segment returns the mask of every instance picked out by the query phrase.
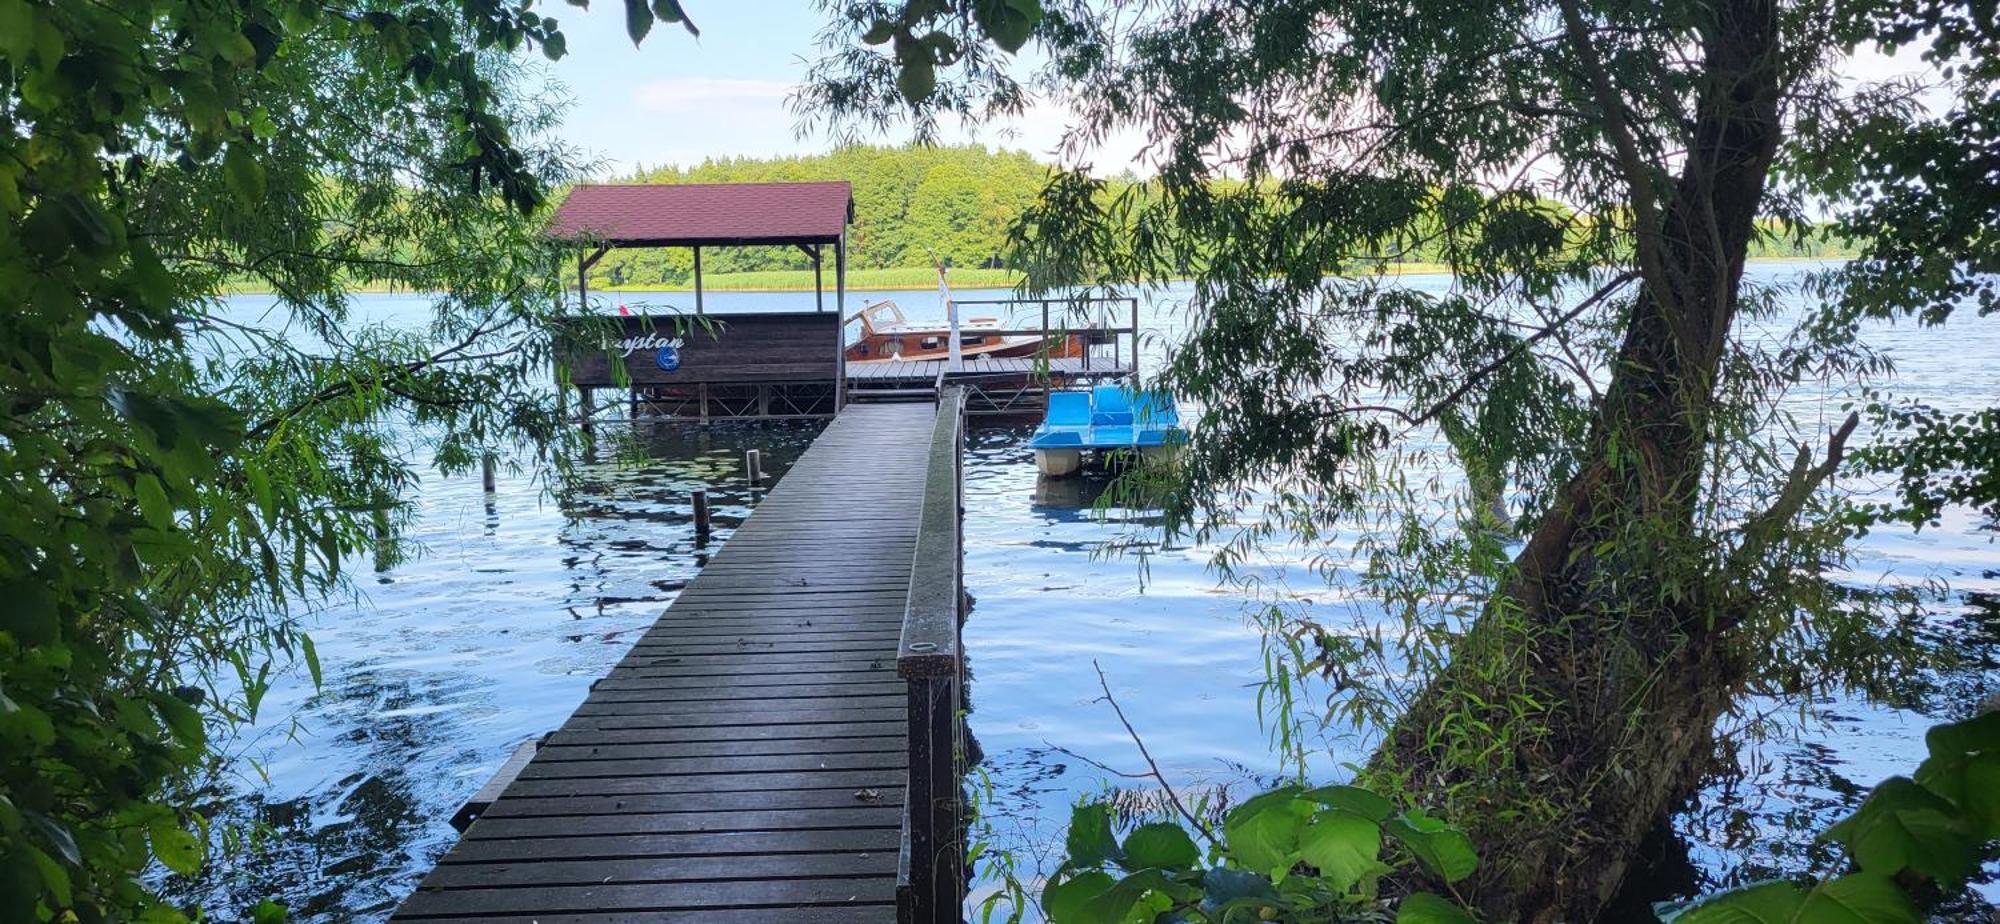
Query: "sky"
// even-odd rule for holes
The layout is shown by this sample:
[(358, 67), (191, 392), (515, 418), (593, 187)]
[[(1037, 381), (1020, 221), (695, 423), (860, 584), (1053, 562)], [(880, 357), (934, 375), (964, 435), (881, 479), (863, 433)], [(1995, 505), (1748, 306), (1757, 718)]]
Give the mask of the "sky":
[[(800, 137), (786, 100), (818, 53), (814, 39), (828, 15), (809, 0), (682, 0), (702, 32), (698, 38), (675, 26), (657, 22), (642, 46), (635, 48), (625, 32), (622, 0), (599, 0), (587, 10), (551, 4), (566, 34), (569, 55), (552, 67), (554, 78), (567, 87), (572, 102), (561, 134), (600, 164), (597, 179), (628, 175), (641, 167), (700, 164), (705, 159), (735, 156), (763, 157), (824, 152), (833, 144), (824, 134)], [(1068, 119), (1065, 110), (1042, 103), (1012, 123), (981, 128), (977, 135), (950, 129), (941, 140), (1019, 149), (1051, 162)], [(1143, 176), (1151, 173), (1140, 157), (1143, 139), (1129, 134), (1112, 139), (1087, 157), (1093, 172), (1103, 176), (1131, 169)], [(1865, 49), (1842, 68), (1850, 78), (1876, 81), (1917, 67), (1913, 50), (1891, 57)], [(868, 142), (894, 145), (910, 140), (906, 129)]]
[[(824, 134), (799, 138), (786, 99), (818, 54), (814, 39), (827, 15), (805, 0), (683, 0), (701, 32), (698, 38), (675, 26), (659, 23), (636, 50), (625, 32), (622, 1), (598, 0), (587, 11), (565, 6), (551, 8), (567, 38), (568, 55), (551, 69), (573, 98), (562, 136), (604, 163), (599, 178), (628, 174), (641, 166), (692, 165), (709, 158), (745, 155), (762, 157), (825, 152), (833, 145)], [(1018, 122), (981, 129), (976, 135), (951, 130), (941, 141), (978, 141), (992, 146), (1026, 150), (1047, 161), (1060, 140), (1064, 113), (1046, 106), (1033, 109)], [(1099, 173), (1117, 173), (1133, 162), (1139, 144), (1127, 138), (1092, 158)], [(907, 131), (866, 141), (897, 145), (910, 140)]]

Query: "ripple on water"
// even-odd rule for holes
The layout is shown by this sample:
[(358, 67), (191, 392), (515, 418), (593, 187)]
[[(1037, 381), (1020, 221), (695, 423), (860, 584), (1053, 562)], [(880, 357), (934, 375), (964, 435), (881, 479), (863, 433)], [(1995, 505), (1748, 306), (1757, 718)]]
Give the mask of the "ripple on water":
[[(707, 486), (719, 539), (750, 513), (756, 496), (740, 483), (743, 450), (762, 449), (767, 470), (781, 475), (817, 430), (809, 424), (647, 429), (645, 463), (588, 466), (576, 497), (549, 500), (518, 478), (488, 498), (473, 478), (424, 480), (418, 536), (428, 554), (363, 582), (367, 603), (324, 613), (313, 631), (327, 682), (318, 692), (297, 675), (281, 678), (265, 702), (262, 723), (242, 730), (232, 749), (244, 757), (211, 786), (209, 805), (221, 822), (268, 824), (274, 833), (257, 850), (225, 859), (200, 883), (173, 883), (172, 892), (230, 912), (276, 894), (304, 921), (368, 920), (385, 916), (456, 837), (445, 821), (518, 744), (557, 725), (700, 567), (686, 492)], [(1279, 771), (1257, 713), (1263, 639), (1243, 615), (1241, 596), (1218, 588), (1201, 549), (1144, 547), (1144, 558), (1101, 555), (1105, 541), (1149, 526), (1148, 511), (1092, 511), (1102, 479), (1038, 482), (1021, 427), (974, 430), (967, 460), (967, 579), (976, 603), (965, 633), (973, 673), (971, 726), (986, 754), (983, 772), (994, 788), (984, 807), (996, 845), (1019, 851), (1025, 869), (1052, 866), (1070, 803), (1111, 789), (1123, 808), (1157, 809), (1157, 794), (1111, 771), (1136, 772), (1145, 766), (1101, 694), (1093, 661), (1170, 779), (1223, 805), (1271, 781)], [(1914, 763), (1929, 716), (1838, 699), (1812, 707), (1830, 725), (1806, 742), (1771, 741), (1744, 753), (1745, 779), (1705, 794), (1701, 809), (1682, 818), (1688, 888), (1713, 879), (1797, 870), (1816, 860), (1808, 832), (1854, 805), (1869, 785)], [(1919, 534), (1880, 531), (1867, 541), (1854, 579), (1946, 577), (1955, 589), (1932, 623), (1970, 657), (1967, 669), (1939, 680), (1948, 709), (1992, 695), (2000, 637), (2000, 578), (1990, 529), (1960, 518)], [(1321, 551), (1275, 548), (1267, 567), (1290, 576), (1301, 602), (1333, 623), (1381, 618), (1367, 600), (1318, 579)], [(1992, 396), (2000, 382), (2000, 363), (1944, 362), (1907, 348), (1903, 372), (1939, 392)], [(1322, 780), (1346, 776), (1339, 764), (1364, 756), (1367, 741), (1338, 728), (1317, 739), (1311, 770)], [(1976, 348), (2000, 356), (2000, 337), (1989, 332)], [(1323, 563), (1336, 570), (1348, 564), (1336, 548)], [(1174, 328), (1179, 319), (1156, 308), (1161, 327)]]

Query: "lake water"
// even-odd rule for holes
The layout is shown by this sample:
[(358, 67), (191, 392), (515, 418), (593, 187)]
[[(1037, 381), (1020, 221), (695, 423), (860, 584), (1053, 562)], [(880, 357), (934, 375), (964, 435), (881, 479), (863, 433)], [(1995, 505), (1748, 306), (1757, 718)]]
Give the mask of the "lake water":
[[(815, 424), (648, 425), (638, 432), (650, 461), (589, 463), (574, 494), (552, 499), (527, 475), (505, 476), (491, 496), (472, 478), (426, 480), (418, 536), (427, 554), (362, 582), (363, 600), (319, 613), (313, 633), (326, 678), (323, 689), (289, 676), (266, 699), (261, 723), (240, 735), (210, 804), (219, 821), (268, 825), (264, 842), (221, 861), (199, 882), (173, 883), (174, 895), (204, 901), (225, 918), (268, 895), (280, 898), (305, 922), (384, 918), (456, 838), (446, 820), (517, 745), (559, 724), (704, 561), (693, 538), (687, 491), (708, 488), (720, 542), (754, 505), (758, 493), (743, 482), (743, 450), (757, 447), (778, 477), (818, 431)], [(1202, 547), (1149, 547), (1143, 556), (1104, 556), (1103, 543), (1147, 527), (1145, 511), (1091, 511), (1101, 481), (1038, 482), (1022, 427), (973, 429), (966, 462), (968, 588), (977, 601), (964, 633), (973, 671), (971, 725), (986, 754), (980, 781), (986, 841), (1017, 854), (1026, 870), (1048, 859), (1074, 801), (1125, 786), (1129, 804), (1144, 804), (1144, 786), (1105, 770), (1137, 772), (1145, 765), (1100, 691), (1097, 667), (1164, 772), (1178, 786), (1248, 790), (1278, 773), (1256, 702), (1264, 649), (1239, 592), (1217, 584)], [(1914, 767), (1930, 715), (1838, 700), (1812, 704), (1815, 727), (1800, 741), (1769, 742), (1745, 756), (1746, 777), (1682, 818), (1688, 875), (1712, 883), (1806, 868), (1815, 860), (1809, 832), (1850, 809), (1876, 780)], [(1968, 655), (1929, 712), (1954, 718), (2000, 688), (2000, 555), (1992, 526), (1960, 517), (1921, 534), (1881, 530), (1863, 543), (1857, 575), (1949, 581), (1953, 594), (1930, 616), (1930, 629)], [(1954, 323), (1953, 349), (1909, 326), (1879, 328), (1870, 340), (1896, 358), (1906, 390), (1941, 403), (1978, 406), (2000, 393), (2000, 318)], [(1311, 550), (1279, 545), (1258, 572), (1307, 593), (1324, 587), (1307, 566)], [(710, 310), (810, 308), (811, 293), (709, 293)], [(1314, 771), (1330, 780), (1363, 751), (1337, 736), (1319, 743)], [(1146, 304), (1145, 326), (1173, 341), (1182, 325), (1172, 289)], [(421, 298), (362, 296), (362, 310), (378, 318), (423, 311)], [(608, 295), (609, 304), (691, 304), (677, 295)], [(917, 315), (934, 314), (934, 293), (889, 293)], [(1753, 275), (1780, 280), (1800, 267), (1764, 264)], [(1446, 277), (1407, 277), (1407, 286), (1444, 287)], [(1989, 867), (1979, 893), (1997, 899)]]

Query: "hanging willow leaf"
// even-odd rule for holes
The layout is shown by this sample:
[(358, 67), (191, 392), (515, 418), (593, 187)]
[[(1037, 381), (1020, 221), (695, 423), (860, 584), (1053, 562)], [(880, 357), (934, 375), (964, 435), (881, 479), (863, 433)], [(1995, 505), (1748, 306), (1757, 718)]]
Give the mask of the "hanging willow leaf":
[(660, 21), (670, 23), (681, 23), (691, 36), (699, 37), (700, 31), (687, 15), (677, 0), (653, 0), (652, 8)]
[(650, 31), (654, 20), (654, 15), (645, 0), (625, 0), (626, 24), (628, 34), (635, 46), (639, 45)]

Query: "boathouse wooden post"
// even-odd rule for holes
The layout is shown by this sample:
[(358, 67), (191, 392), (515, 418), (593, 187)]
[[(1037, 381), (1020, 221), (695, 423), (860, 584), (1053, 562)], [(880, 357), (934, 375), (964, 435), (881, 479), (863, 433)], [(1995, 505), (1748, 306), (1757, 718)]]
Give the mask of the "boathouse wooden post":
[(898, 889), (899, 919), (907, 924), (959, 924), (966, 890), (965, 861), (966, 818), (961, 782), (966, 747), (963, 738), (964, 661), (960, 634), (963, 617), (961, 462), (963, 441), (964, 387), (955, 385), (942, 391), (930, 444), (910, 589), (899, 641), (897, 670), (908, 686), (909, 783), (906, 797)]
[(825, 311), (823, 271), (823, 245), (814, 245), (809, 252), (813, 265), (815, 284), (815, 311)]
[(693, 259), (693, 279), (695, 302), (695, 314), (700, 315), (704, 313), (702, 254), (701, 245), (696, 245), (692, 247)]

